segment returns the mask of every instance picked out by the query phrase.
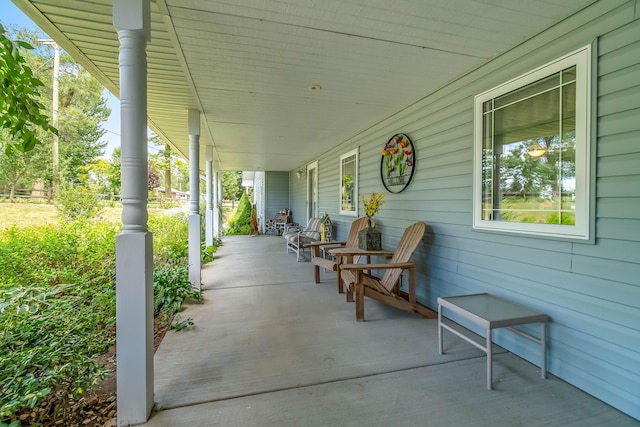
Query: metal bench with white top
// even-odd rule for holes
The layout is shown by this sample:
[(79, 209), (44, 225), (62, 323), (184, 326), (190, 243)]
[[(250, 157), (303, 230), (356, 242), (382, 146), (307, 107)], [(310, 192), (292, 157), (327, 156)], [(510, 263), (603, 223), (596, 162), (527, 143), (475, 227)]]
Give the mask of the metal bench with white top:
[[(487, 389), (492, 391), (492, 329), (505, 328), (541, 345), (541, 377), (546, 379), (546, 327), (549, 319), (547, 315), (511, 301), (489, 294), (480, 294), (446, 297), (438, 297), (438, 329), (439, 353), (443, 355), (443, 329), (446, 329), (483, 351), (487, 354)], [(486, 345), (482, 345), (455, 329), (443, 319), (443, 308), (455, 313), (485, 329)], [(540, 323), (540, 337), (536, 337), (519, 329), (512, 328), (516, 326), (531, 323)], [(446, 321), (452, 321), (448, 316)]]

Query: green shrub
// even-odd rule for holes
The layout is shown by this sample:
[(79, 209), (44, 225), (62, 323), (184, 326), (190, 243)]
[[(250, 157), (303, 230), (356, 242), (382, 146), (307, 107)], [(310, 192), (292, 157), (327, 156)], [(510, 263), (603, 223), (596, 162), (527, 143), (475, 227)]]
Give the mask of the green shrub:
[(99, 200), (97, 192), (84, 186), (76, 186), (68, 184), (60, 187), (56, 200), (56, 207), (61, 218), (66, 221), (73, 221), (79, 219), (89, 219), (96, 218), (101, 212), (103, 208)]
[(213, 254), (217, 252), (218, 247), (214, 245), (210, 246), (206, 246), (206, 245), (203, 241), (201, 244), (201, 262), (203, 263), (207, 263), (212, 262), (214, 258)]
[(66, 223), (59, 227), (49, 225), (22, 227), (11, 227), (0, 234), (0, 270), (3, 272), (0, 287), (19, 286), (29, 286), (33, 284), (45, 284), (52, 285), (64, 283), (83, 283), (88, 286), (94, 283), (112, 282), (115, 276), (115, 239), (120, 227), (107, 223), (90, 223), (76, 222)]
[(187, 268), (179, 266), (166, 265), (162, 267), (154, 270), (154, 315), (160, 315), (171, 316), (179, 310), (183, 302), (187, 300), (202, 301), (202, 294), (196, 289), (192, 285), (189, 281)]
[(0, 421), (7, 421), (17, 409), (38, 405), (53, 388), (66, 394), (78, 394), (104, 376), (105, 370), (94, 362), (94, 356), (103, 353), (114, 340), (115, 314), (115, 236), (120, 228), (108, 223), (89, 223), (76, 221), (57, 227), (49, 226), (12, 227), (0, 233), (0, 305), (0, 362)]
[(252, 207), (247, 194), (244, 192), (239, 202), (237, 210), (234, 216), (228, 221), (228, 227), (225, 231), (225, 234), (230, 235), (247, 235), (253, 233), (250, 225), (251, 217), (251, 211)]
[(0, 290), (0, 349), (0, 378), (1, 388), (0, 421), (9, 421), (16, 412), (24, 407), (32, 408), (41, 401), (54, 389), (66, 395), (76, 395), (85, 391), (86, 387), (94, 384), (106, 375), (106, 370), (95, 362), (93, 357), (106, 351), (111, 340), (105, 338), (102, 310), (94, 310), (94, 305), (85, 296), (77, 293), (74, 285), (61, 285), (55, 286), (39, 285)]
[(153, 232), (154, 261), (157, 265), (172, 264), (188, 266), (188, 214), (181, 212), (174, 215), (150, 215), (148, 222), (149, 231)]
[[(106, 371), (95, 363), (95, 356), (104, 353), (115, 337), (115, 239), (121, 227), (115, 224), (77, 220), (58, 226), (11, 227), (0, 232), (0, 355), (0, 424), (13, 422), (18, 411), (41, 404), (53, 390), (65, 396), (80, 393), (103, 377)], [(201, 300), (201, 294), (191, 286), (188, 279), (187, 262), (187, 246), (188, 224), (184, 216), (151, 216), (149, 226), (154, 235), (154, 253), (158, 267), (154, 274), (154, 305), (160, 315), (171, 317), (186, 299)], [(191, 319), (177, 322), (178, 329), (192, 324)]]
[(241, 225), (238, 229), (238, 234), (241, 235), (248, 235), (252, 234), (252, 227), (248, 224), (243, 224), (245, 225)]

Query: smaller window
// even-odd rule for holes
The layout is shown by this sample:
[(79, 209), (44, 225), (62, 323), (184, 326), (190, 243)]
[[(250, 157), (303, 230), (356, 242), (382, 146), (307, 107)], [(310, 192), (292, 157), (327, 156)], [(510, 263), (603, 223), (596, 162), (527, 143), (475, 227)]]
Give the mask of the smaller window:
[(358, 198), (358, 184), (357, 180), (358, 166), (358, 149), (355, 149), (340, 156), (340, 215), (346, 215), (357, 216)]

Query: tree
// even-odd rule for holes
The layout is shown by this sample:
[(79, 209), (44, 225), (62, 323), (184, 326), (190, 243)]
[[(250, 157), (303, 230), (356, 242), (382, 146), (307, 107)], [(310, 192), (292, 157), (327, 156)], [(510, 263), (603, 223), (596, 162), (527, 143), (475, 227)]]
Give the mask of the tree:
[(154, 145), (162, 147), (157, 154), (153, 154), (149, 156), (153, 168), (164, 176), (165, 198), (171, 198), (172, 180), (172, 166), (174, 163), (173, 159), (176, 157), (172, 152), (169, 144), (163, 142), (159, 136), (153, 134), (148, 141)]
[(152, 168), (148, 168), (148, 191), (151, 191), (159, 187), (160, 181), (160, 177), (158, 173), (154, 170)]
[[(12, 162), (12, 179), (8, 178), (5, 173), (4, 180), (19, 180), (8, 185), (13, 187), (20, 186), (30, 188), (34, 181), (52, 182), (61, 176), (64, 181), (80, 182), (82, 178), (79, 174), (85, 173), (95, 159), (102, 154), (103, 147), (107, 144), (100, 140), (105, 131), (101, 127), (101, 123), (107, 119), (111, 111), (106, 106), (106, 101), (102, 96), (102, 86), (67, 54), (63, 54), (60, 58), (59, 90), (60, 94), (59, 110), (60, 176), (53, 177), (52, 142), (45, 130), (35, 128), (34, 133), (39, 141), (35, 148), (27, 153), (15, 148), (20, 142), (9, 132), (2, 141), (3, 148), (19, 159)], [(42, 89), (38, 95), (38, 101), (44, 105), (51, 105), (52, 93), (51, 65), (52, 61), (50, 50), (42, 45), (23, 54), (22, 61), (32, 71), (34, 78), (43, 79), (47, 83), (40, 83)], [(36, 33), (23, 30), (17, 32), (19, 37), (36, 45), (38, 37)]]
[(0, 128), (0, 187), (9, 188), (9, 200), (13, 200), (15, 194), (15, 190), (19, 188), (31, 188), (35, 181), (45, 176), (50, 176), (50, 153), (44, 148), (43, 144), (39, 144), (31, 150), (24, 152), (17, 150), (8, 155), (1, 152), (6, 152), (7, 146), (13, 142), (9, 135), (8, 131)]
[(189, 191), (190, 187), (189, 166), (185, 161), (180, 158), (176, 156), (174, 159), (172, 169), (172, 178), (173, 182), (175, 182), (174, 186), (176, 186), (182, 191)]
[(103, 153), (106, 142), (101, 140), (105, 131), (100, 125), (107, 120), (111, 111), (106, 105), (106, 100), (102, 95), (103, 88), (101, 84), (67, 55), (63, 55), (61, 62), (67, 71), (60, 78), (60, 89), (61, 93), (59, 109), (60, 155), (60, 171), (63, 179), (74, 182), (78, 181), (78, 171), (81, 166), (88, 166)]
[(108, 194), (113, 192), (110, 185), (109, 176), (112, 166), (110, 162), (103, 158), (97, 158), (89, 165), (80, 167), (78, 174), (79, 183), (88, 188), (92, 188), (96, 190), (101, 194)]
[(243, 193), (241, 184), (242, 182), (242, 171), (223, 171), (222, 175), (223, 195), (223, 200), (230, 200), (234, 201), (240, 199)]
[(121, 194), (121, 147), (116, 147), (113, 152), (110, 163), (110, 168), (108, 172), (107, 178), (112, 192), (116, 194)]
[(57, 130), (50, 125), (48, 115), (44, 113), (46, 109), (40, 100), (39, 88), (44, 86), (41, 80), (35, 76), (33, 71), (22, 55), (21, 50), (30, 50), (34, 47), (23, 41), (12, 41), (8, 36), (4, 27), (0, 23), (0, 77), (1, 85), (0, 128), (7, 128), (10, 138), (4, 143), (4, 149), (7, 154), (12, 154), (15, 150), (25, 152), (33, 149), (41, 141), (35, 130), (39, 129), (48, 133), (57, 133)]
[(171, 148), (169, 144), (165, 144), (164, 149), (162, 153), (162, 164), (164, 168), (164, 177), (165, 197), (167, 194), (171, 194), (172, 183), (171, 174), (171, 169), (172, 161), (171, 163), (172, 155)]
[[(23, 179), (26, 172), (26, 160), (25, 156), (20, 156), (13, 154), (15, 155), (0, 155), (0, 187), (7, 188), (9, 189), (9, 200), (13, 200), (15, 195), (15, 191), (18, 186), (21, 179)], [(0, 148), (5, 149), (5, 141), (9, 138), (5, 137), (0, 137), (0, 141), (1, 146)], [(0, 130), (0, 134), (5, 134), (4, 130)]]

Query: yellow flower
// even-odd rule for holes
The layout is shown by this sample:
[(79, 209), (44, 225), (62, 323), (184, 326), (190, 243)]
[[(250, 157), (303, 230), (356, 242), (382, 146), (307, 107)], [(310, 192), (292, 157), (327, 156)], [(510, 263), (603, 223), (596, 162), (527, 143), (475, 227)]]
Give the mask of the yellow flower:
[(381, 153), (382, 156), (387, 156), (388, 154), (387, 150), (382, 150)]
[(364, 197), (365, 196), (361, 196), (361, 202), (363, 203), (364, 209), (366, 216), (371, 217), (375, 215), (379, 210), (381, 206), (385, 203), (384, 197), (384, 193), (376, 194), (375, 192), (370, 194), (368, 203)]

